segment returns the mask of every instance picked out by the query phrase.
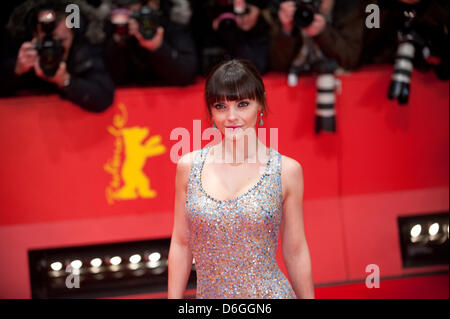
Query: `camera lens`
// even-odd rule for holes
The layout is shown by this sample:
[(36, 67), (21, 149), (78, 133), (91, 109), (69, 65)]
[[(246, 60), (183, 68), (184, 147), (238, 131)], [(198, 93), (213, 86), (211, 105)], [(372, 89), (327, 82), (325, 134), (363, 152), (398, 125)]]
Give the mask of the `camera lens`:
[(322, 74), (317, 77), (316, 88), (317, 86), (317, 95), (316, 100), (317, 106), (316, 110), (315, 127), (315, 133), (317, 134), (322, 131), (331, 132), (336, 132), (335, 109), (334, 107), (336, 99), (335, 96), (335, 92), (336, 80), (333, 74)]
[(388, 93), (388, 99), (398, 99), (399, 104), (405, 104), (408, 102), (410, 90), (410, 84), (411, 76), (413, 69), (413, 60), (415, 53), (415, 49), (413, 44), (409, 42), (402, 42), (399, 46), (397, 51), (393, 74)]
[(159, 25), (158, 19), (158, 15), (157, 11), (153, 10), (149, 7), (147, 6), (143, 6), (140, 11), (138, 19), (139, 23), (139, 30), (142, 35), (145, 39), (150, 39), (154, 37), (156, 33), (158, 25)]
[(48, 77), (54, 76), (59, 67), (59, 65), (62, 60), (64, 49), (59, 41), (55, 40), (48, 36), (45, 37), (43, 42), (39, 51), (39, 64), (44, 74)]
[(304, 28), (308, 26), (313, 22), (314, 18), (314, 10), (311, 5), (304, 4), (300, 4), (297, 8), (297, 10), (295, 14), (294, 19), (296, 25), (301, 28)]

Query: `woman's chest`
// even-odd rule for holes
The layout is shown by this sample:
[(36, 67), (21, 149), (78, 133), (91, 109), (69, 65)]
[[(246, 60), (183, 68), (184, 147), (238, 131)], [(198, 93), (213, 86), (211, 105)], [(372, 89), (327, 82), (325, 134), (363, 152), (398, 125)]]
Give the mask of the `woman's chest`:
[(278, 223), (281, 218), (282, 208), (282, 201), (281, 188), (271, 183), (267, 178), (244, 194), (233, 199), (224, 201), (215, 199), (198, 187), (193, 187), (188, 193), (188, 199), (186, 202), (186, 212), (188, 217), (201, 223), (222, 223), (227, 221), (237, 224), (263, 224), (273, 222)]

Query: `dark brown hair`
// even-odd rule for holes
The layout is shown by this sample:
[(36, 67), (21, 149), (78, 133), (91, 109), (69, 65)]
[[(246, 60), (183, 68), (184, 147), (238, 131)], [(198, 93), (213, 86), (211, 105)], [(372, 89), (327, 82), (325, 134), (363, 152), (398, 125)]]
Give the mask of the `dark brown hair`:
[(246, 60), (234, 59), (222, 62), (214, 67), (206, 79), (205, 92), (205, 100), (209, 115), (211, 115), (211, 108), (214, 103), (221, 101), (233, 101), (247, 99), (252, 99), (257, 101), (262, 107), (264, 112), (267, 108), (264, 84), (260, 74), (252, 63)]

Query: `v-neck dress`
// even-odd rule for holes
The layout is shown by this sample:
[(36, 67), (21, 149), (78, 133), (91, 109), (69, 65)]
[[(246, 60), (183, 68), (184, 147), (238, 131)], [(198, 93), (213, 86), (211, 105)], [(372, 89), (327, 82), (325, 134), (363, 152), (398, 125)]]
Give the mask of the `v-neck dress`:
[(197, 151), (191, 168), (187, 190), (185, 213), (188, 229), (189, 246), (194, 257), (197, 277), (197, 289), (196, 298), (201, 299), (226, 299), (230, 298), (257, 299), (297, 298), (289, 282), (279, 268), (276, 261), (276, 252), (278, 240), (278, 234), (282, 216), (281, 159), (280, 153), (271, 147), (268, 161), (264, 173), (256, 184), (246, 192), (230, 200), (219, 200), (209, 196), (202, 186), (201, 176), (204, 163), (209, 150), (211, 146)]

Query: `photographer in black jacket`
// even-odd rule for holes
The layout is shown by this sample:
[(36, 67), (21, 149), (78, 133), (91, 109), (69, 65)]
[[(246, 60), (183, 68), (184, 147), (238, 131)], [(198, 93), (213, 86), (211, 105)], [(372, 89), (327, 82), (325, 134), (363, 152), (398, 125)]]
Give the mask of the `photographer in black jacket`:
[(203, 39), (200, 39), (202, 51), (202, 66), (201, 71), (203, 75), (207, 75), (212, 67), (220, 61), (229, 58), (237, 58), (249, 60), (255, 65), (260, 73), (268, 72), (269, 62), (270, 30), (270, 26), (263, 14), (268, 4), (268, 0), (198, 0), (196, 6), (197, 28), (202, 33)]
[(194, 83), (197, 72), (197, 57), (194, 42), (191, 31), (190, 22), (192, 13), (189, 0), (150, 0), (146, 1), (132, 0), (116, 0), (107, 25), (108, 40), (106, 46), (106, 58), (109, 71), (115, 83), (119, 85), (171, 85), (184, 86)]
[[(37, 93), (41, 92), (50, 93), (57, 92), (63, 98), (71, 101), (86, 110), (94, 112), (102, 112), (112, 104), (114, 95), (114, 84), (105, 70), (100, 43), (103, 39), (102, 23), (96, 17), (95, 10), (84, 1), (74, 0), (67, 1), (35, 0), (28, 0), (14, 10), (7, 25), (8, 35), (3, 47), (3, 58), (0, 67), (2, 74), (2, 83), (0, 89), (1, 95), (16, 95), (25, 92)], [(80, 18), (78, 27), (68, 28), (66, 6), (74, 3), (80, 10)]]

